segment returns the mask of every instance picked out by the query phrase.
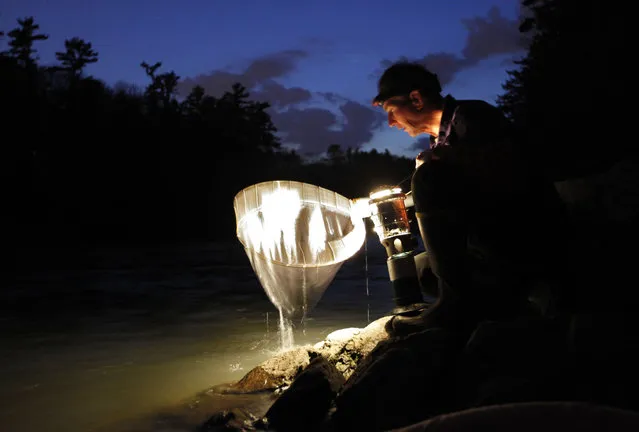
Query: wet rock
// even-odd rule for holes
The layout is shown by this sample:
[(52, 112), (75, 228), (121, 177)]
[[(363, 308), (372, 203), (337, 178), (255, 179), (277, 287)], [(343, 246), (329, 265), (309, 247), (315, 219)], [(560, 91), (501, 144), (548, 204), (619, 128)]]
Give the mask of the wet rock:
[(338, 391), (344, 383), (344, 376), (325, 358), (319, 355), (309, 365), (293, 382), (289, 388), (275, 402), (265, 415), (269, 428), (280, 432), (304, 430), (309, 431), (318, 429), (326, 416)]
[(386, 323), (391, 319), (390, 315), (374, 321), (363, 329), (352, 328), (340, 330), (330, 334), (326, 340), (314, 346), (321, 355), (327, 358), (347, 380), (356, 368), (361, 360), (366, 356), (382, 341), (387, 340), (390, 336), (385, 328)]
[(328, 358), (337, 354), (351, 338), (360, 333), (363, 330), (360, 328), (352, 327), (334, 331), (327, 336), (323, 341), (319, 342), (312, 347), (320, 353), (325, 357)]
[(231, 431), (235, 432), (256, 430), (253, 424), (257, 422), (258, 419), (249, 412), (241, 409), (234, 409), (232, 410), (224, 410), (213, 415), (203, 424), (197, 429), (197, 432), (227, 432)]
[(238, 382), (230, 385), (228, 392), (250, 393), (253, 392), (274, 390), (280, 387), (290, 385), (295, 377), (303, 370), (318, 353), (311, 346), (302, 346), (286, 351), (267, 360), (250, 371)]
[(298, 374), (310, 364), (311, 360), (318, 356), (325, 357), (347, 380), (365, 355), (371, 352), (380, 341), (388, 339), (389, 335), (385, 329), (385, 325), (391, 317), (384, 317), (375, 321), (364, 328), (350, 328), (338, 330), (328, 335), (325, 340), (312, 346), (301, 346), (279, 354), (265, 361), (250, 371), (238, 382), (230, 385), (228, 392), (247, 393), (262, 391), (272, 391), (290, 385)]

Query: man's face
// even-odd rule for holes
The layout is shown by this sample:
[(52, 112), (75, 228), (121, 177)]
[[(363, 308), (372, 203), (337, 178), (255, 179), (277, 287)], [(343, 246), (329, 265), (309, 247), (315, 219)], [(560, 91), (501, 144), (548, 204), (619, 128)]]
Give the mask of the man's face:
[(388, 99), (381, 105), (387, 114), (388, 124), (391, 127), (395, 127), (406, 132), (412, 137), (419, 136), (422, 132), (421, 118), (424, 116), (416, 108), (409, 97), (403, 96), (397, 96)]

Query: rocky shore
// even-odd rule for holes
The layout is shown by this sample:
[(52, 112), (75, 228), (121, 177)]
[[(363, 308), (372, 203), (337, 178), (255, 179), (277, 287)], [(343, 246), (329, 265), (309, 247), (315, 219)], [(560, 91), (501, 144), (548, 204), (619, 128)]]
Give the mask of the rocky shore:
[[(581, 328), (572, 320), (526, 318), (518, 322), (504, 323), (487, 322), (480, 324), (470, 338), (463, 340), (441, 329), (430, 329), (404, 337), (391, 337), (385, 328), (391, 317), (383, 317), (363, 328), (349, 328), (336, 331), (317, 344), (297, 347), (269, 359), (248, 372), (242, 379), (223, 388), (227, 394), (268, 394), (272, 403), (255, 412), (239, 409), (228, 409), (214, 414), (198, 428), (198, 432), (263, 430), (274, 431), (309, 431), (472, 430), (471, 425), (483, 422), (496, 430), (562, 430), (579, 419), (587, 431), (620, 430), (639, 430), (639, 417), (624, 401), (626, 383), (608, 382), (609, 374), (592, 370), (592, 357), (576, 361), (594, 347), (574, 344), (576, 334), (591, 336), (588, 343), (595, 340), (589, 327)], [(605, 425), (616, 425), (616, 429), (602, 428)], [(534, 419), (523, 423), (522, 418)]]

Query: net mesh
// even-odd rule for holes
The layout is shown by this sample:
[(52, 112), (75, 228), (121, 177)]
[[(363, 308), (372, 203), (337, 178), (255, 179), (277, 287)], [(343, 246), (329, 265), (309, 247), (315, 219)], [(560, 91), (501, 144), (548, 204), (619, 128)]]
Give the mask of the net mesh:
[(292, 181), (269, 181), (249, 186), (236, 195), (234, 202), (238, 237), (244, 247), (253, 269), (272, 303), (289, 319), (301, 318), (316, 305), (344, 262), (360, 250), (365, 240), (365, 227), (362, 219), (354, 215), (351, 200), (329, 190), (310, 184)]

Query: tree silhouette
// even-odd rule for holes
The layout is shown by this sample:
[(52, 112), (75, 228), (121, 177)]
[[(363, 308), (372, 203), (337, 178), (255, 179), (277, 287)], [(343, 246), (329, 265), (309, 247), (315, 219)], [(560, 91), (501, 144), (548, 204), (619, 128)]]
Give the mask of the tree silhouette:
[[(2, 204), (7, 222), (0, 225), (0, 234), (21, 244), (28, 241), (36, 243), (61, 240), (65, 242), (145, 242), (214, 239), (234, 236), (233, 208), (219, 203), (229, 203), (239, 190), (257, 182), (276, 179), (307, 181), (349, 196), (363, 196), (379, 182), (393, 183), (408, 175), (412, 167), (410, 161), (371, 152), (349, 151), (349, 159), (338, 165), (305, 162), (297, 153), (282, 146), (269, 112), (270, 104), (252, 99), (247, 87), (236, 82), (221, 95), (210, 95), (197, 85), (178, 103), (177, 89), (179, 78), (175, 72), (161, 72), (162, 63), (140, 63), (150, 81), (143, 90), (122, 82), (109, 86), (97, 79), (85, 76), (86, 66), (97, 61), (98, 56), (89, 43), (78, 37), (65, 41), (65, 50), (55, 53), (60, 65), (53, 67), (38, 66), (33, 43), (45, 39), (32, 18), (19, 20), (20, 27), (12, 31), (10, 51), (0, 57), (0, 108), (5, 115), (3, 119), (14, 130), (28, 131), (29, 139), (7, 140), (1, 151), (3, 185), (10, 185), (10, 193), (4, 194)], [(141, 137), (146, 141), (164, 145), (147, 145), (135, 137)]]
[(333, 144), (328, 147), (327, 151), (327, 155), (329, 160), (332, 164), (339, 164), (345, 162), (345, 156), (339, 144)]
[(153, 80), (155, 77), (156, 71), (162, 66), (162, 62), (156, 62), (155, 64), (151, 65), (150, 65), (146, 62), (142, 62), (141, 65), (148, 77), (149, 77)]
[(203, 86), (196, 85), (191, 91), (184, 102), (184, 106), (188, 107), (189, 110), (196, 111), (200, 107), (205, 96), (205, 92)]
[(36, 41), (48, 40), (48, 35), (37, 33), (40, 27), (39, 25), (35, 24), (33, 16), (17, 20), (19, 26), (12, 30), (7, 34), (10, 38), (9, 43), (10, 49), (8, 54), (18, 60), (19, 64), (25, 67), (34, 66), (38, 58), (35, 54), (36, 50), (32, 47)]
[(96, 63), (98, 60), (98, 53), (92, 49), (92, 44), (77, 37), (65, 40), (65, 52), (55, 52), (56, 59), (61, 62), (62, 66), (65, 70), (69, 71), (72, 76), (77, 79), (82, 75), (82, 72), (86, 65)]
[(221, 133), (225, 141), (237, 143), (231, 151), (235, 152), (254, 151), (271, 151), (280, 147), (280, 142), (275, 134), (276, 130), (269, 115), (266, 110), (270, 107), (269, 103), (249, 101), (250, 95), (245, 87), (239, 83), (234, 83), (230, 91), (225, 92), (223, 96), (216, 101), (217, 112), (216, 127)]
[(176, 93), (180, 77), (173, 71), (165, 73), (157, 74), (157, 70), (163, 65), (160, 61), (152, 65), (142, 61), (141, 66), (147, 75), (151, 79), (151, 83), (147, 87), (145, 93), (151, 104), (156, 105), (160, 104), (165, 109), (178, 107), (173, 98)]
[[(595, 135), (609, 129), (608, 125), (615, 123), (614, 113), (615, 97), (612, 83), (618, 80), (617, 73), (628, 69), (621, 63), (624, 59), (612, 50), (610, 46), (622, 46), (625, 39), (621, 34), (621, 27), (611, 15), (612, 8), (602, 0), (569, 1), (555, 0), (525, 0), (523, 4), (531, 14), (520, 24), (520, 32), (530, 37), (530, 46), (526, 56), (516, 63), (518, 68), (508, 71), (509, 77), (503, 87), (505, 93), (498, 98), (498, 104), (512, 120), (520, 135), (522, 144), (529, 150), (529, 155), (549, 178), (559, 180), (601, 170), (610, 165), (624, 152), (624, 139), (607, 139), (605, 152), (600, 151), (600, 139)], [(541, 145), (551, 153), (538, 151)], [(591, 127), (580, 126), (590, 122)]]
[(113, 89), (115, 93), (121, 93), (132, 96), (142, 96), (143, 92), (137, 85), (126, 82), (121, 80), (114, 83)]
[(215, 99), (209, 96), (206, 96), (203, 86), (196, 85), (191, 91), (181, 105), (181, 109), (189, 121), (195, 126), (201, 126), (209, 116), (205, 114), (207, 107), (211, 110), (215, 110)]

